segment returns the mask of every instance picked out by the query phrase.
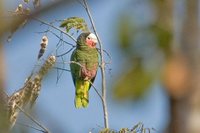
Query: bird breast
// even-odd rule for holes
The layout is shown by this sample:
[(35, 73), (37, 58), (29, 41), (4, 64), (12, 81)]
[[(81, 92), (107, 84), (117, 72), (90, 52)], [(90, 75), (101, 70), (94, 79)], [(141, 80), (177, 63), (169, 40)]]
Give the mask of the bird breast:
[(93, 69), (87, 69), (86, 67), (82, 67), (81, 72), (81, 77), (85, 80), (90, 80), (96, 76), (97, 68), (96, 69), (95, 65)]

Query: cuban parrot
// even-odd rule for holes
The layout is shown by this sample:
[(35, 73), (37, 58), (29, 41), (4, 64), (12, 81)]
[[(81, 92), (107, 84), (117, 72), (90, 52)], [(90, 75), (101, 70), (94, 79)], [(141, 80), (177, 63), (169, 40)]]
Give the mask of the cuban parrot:
[(85, 108), (88, 106), (89, 102), (89, 90), (91, 86), (91, 83), (93, 83), (95, 79), (98, 67), (99, 61), (98, 52), (96, 47), (97, 41), (98, 43), (96, 35), (90, 32), (83, 32), (78, 36), (77, 41), (76, 49), (73, 52), (71, 56), (71, 59), (70, 66), (72, 78), (75, 86), (75, 97), (74, 101), (75, 103), (75, 107), (78, 108), (84, 107)]

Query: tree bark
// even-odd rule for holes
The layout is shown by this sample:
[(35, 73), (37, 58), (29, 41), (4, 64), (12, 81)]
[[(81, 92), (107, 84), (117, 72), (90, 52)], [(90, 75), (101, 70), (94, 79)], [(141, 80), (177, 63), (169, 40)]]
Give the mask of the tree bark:
[(187, 118), (187, 127), (188, 133), (200, 133), (200, 57), (199, 32), (198, 11), (199, 0), (187, 0), (186, 3), (187, 12), (187, 16), (185, 19), (183, 26), (183, 30), (182, 41), (184, 48), (184, 52), (188, 51), (188, 58), (190, 62), (191, 66), (190, 65), (191, 71), (191, 75), (190, 87), (188, 93), (188, 104), (185, 108), (189, 108), (188, 112), (185, 117)]
[(180, 40), (180, 50), (182, 54), (184, 54), (189, 65), (189, 71), (190, 75), (186, 84), (189, 84), (189, 87), (187, 89), (187, 93), (183, 94), (185, 95), (180, 98), (177, 98), (170, 96), (171, 113), (171, 117), (169, 126), (167, 130), (168, 133), (200, 133), (200, 56), (199, 35), (198, 14), (198, 0), (186, 0), (185, 5), (186, 9), (186, 13), (184, 17), (185, 17), (183, 21), (182, 30)]

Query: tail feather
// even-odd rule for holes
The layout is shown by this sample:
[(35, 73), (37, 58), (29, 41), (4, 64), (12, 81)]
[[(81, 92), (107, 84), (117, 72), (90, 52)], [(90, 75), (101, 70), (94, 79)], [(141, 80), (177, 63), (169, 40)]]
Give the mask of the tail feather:
[(85, 108), (88, 106), (89, 102), (89, 90), (90, 82), (88, 81), (77, 80), (76, 83), (76, 90), (75, 103), (75, 107), (78, 108), (84, 107)]

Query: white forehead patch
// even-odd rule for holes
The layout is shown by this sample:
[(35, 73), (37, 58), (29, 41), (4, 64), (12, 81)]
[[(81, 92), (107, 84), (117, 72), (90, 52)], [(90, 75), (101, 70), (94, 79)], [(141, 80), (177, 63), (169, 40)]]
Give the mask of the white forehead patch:
[(93, 39), (97, 40), (97, 38), (95, 34), (94, 33), (90, 33), (88, 37), (92, 38)]

